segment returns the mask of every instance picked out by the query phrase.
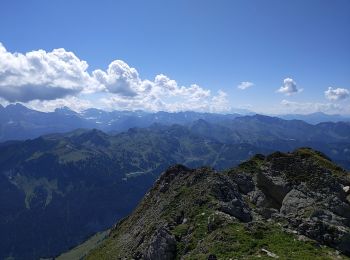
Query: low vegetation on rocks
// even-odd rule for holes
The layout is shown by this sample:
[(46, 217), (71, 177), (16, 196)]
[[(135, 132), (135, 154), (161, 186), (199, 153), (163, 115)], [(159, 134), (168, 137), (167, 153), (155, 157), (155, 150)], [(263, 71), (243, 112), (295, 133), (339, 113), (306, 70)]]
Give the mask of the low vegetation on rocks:
[(290, 153), (274, 153), (268, 156), (257, 155), (235, 168), (220, 172), (209, 168), (189, 169), (180, 165), (173, 166), (164, 173), (130, 216), (116, 224), (107, 238), (96, 248), (89, 252), (87, 259), (232, 259), (269, 259), (273, 258), (288, 259), (347, 259), (350, 254), (350, 198), (349, 193), (350, 179), (346, 172), (332, 163), (327, 157), (316, 151), (306, 148), (302, 148)]

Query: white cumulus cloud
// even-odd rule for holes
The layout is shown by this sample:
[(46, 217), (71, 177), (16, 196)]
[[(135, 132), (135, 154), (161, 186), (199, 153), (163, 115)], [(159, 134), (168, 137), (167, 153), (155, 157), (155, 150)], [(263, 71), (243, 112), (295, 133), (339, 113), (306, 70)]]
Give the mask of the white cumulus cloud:
[(293, 79), (289, 78), (285, 78), (283, 82), (283, 85), (276, 91), (287, 95), (291, 95), (299, 92), (303, 90), (297, 88), (297, 84), (296, 83)]
[(228, 100), (227, 95), (224, 91), (219, 90), (216, 95), (198, 99), (196, 97), (192, 98), (189, 96), (184, 96), (178, 97), (174, 100), (170, 97), (157, 96), (156, 94), (144, 95), (145, 96), (140, 95), (135, 97), (131, 99), (126, 99), (120, 96), (116, 95), (108, 96), (100, 99), (101, 106), (106, 108), (110, 110), (116, 109), (127, 110), (136, 110), (141, 109), (149, 111), (167, 111), (171, 112), (186, 111), (211, 112), (216, 112), (218, 113), (230, 111), (231, 107)]
[(239, 89), (244, 90), (253, 86), (254, 86), (254, 83), (246, 81), (242, 82), (236, 87)]
[(88, 90), (94, 84), (90, 76), (87, 71), (88, 64), (77, 57), (72, 52), (68, 52), (63, 49), (55, 49), (49, 52), (42, 50), (28, 52), (24, 54), (18, 53), (11, 53), (6, 50), (4, 46), (0, 42), (0, 96), (11, 103), (16, 101), (27, 102), (33, 100), (52, 100), (71, 95), (75, 95), (84, 89)]
[(119, 60), (116, 60), (109, 64), (108, 69), (105, 71), (99, 69), (92, 72), (93, 77), (108, 91), (112, 93), (119, 94), (123, 96), (135, 96), (141, 90), (140, 87), (143, 84), (136, 69), (131, 67), (123, 61)]
[(68, 107), (73, 110), (78, 112), (81, 111), (85, 110), (89, 108), (94, 107), (94, 105), (91, 101), (73, 96), (68, 96), (70, 97), (61, 98), (53, 100), (33, 100), (27, 103), (26, 102), (26, 106), (32, 109), (46, 112), (55, 110), (57, 108), (64, 107)]
[(319, 112), (329, 113), (332, 114), (341, 112), (344, 113), (349, 113), (350, 111), (350, 107), (345, 107), (338, 104), (330, 103), (308, 102), (297, 102), (286, 100), (281, 100), (281, 105), (286, 108), (288, 109), (283, 111), (286, 112), (291, 113), (298, 113), (305, 114)]
[(345, 99), (349, 97), (350, 95), (350, 91), (346, 89), (342, 88), (335, 88), (329, 87), (324, 93), (326, 98), (332, 101), (336, 101)]
[(25, 53), (10, 53), (0, 42), (0, 99), (3, 104), (17, 102), (21, 102), (36, 109), (48, 111), (63, 105), (77, 110), (81, 110), (90, 107), (94, 107), (114, 109), (126, 109), (130, 110), (141, 109), (155, 111), (170, 111), (191, 110), (224, 112), (230, 109), (226, 92), (220, 91), (214, 96), (211, 91), (196, 84), (185, 86), (180, 85), (174, 80), (162, 74), (156, 75), (153, 80), (142, 79), (137, 70), (121, 60), (113, 60), (105, 70), (99, 69), (89, 72), (87, 62), (79, 58), (73, 53), (61, 48), (50, 51), (38, 50)]

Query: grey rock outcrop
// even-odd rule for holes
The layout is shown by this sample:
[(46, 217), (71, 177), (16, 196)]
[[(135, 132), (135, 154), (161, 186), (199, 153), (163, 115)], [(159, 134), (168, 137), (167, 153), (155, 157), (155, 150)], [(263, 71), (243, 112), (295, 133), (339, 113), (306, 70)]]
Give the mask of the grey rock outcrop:
[(176, 241), (173, 235), (166, 229), (162, 227), (163, 228), (158, 229), (152, 238), (151, 239), (150, 245), (147, 251), (145, 259), (150, 260), (170, 260), (175, 259), (176, 255)]
[(289, 214), (293, 214), (297, 215), (302, 214), (305, 210), (310, 208), (315, 203), (314, 199), (311, 198), (306, 195), (302, 192), (296, 189), (292, 189), (284, 198), (282, 202), (282, 205), (280, 209), (280, 212), (287, 215)]
[[(237, 253), (244, 259), (251, 257), (251, 253), (238, 253), (242, 244), (244, 249), (252, 245), (253, 254), (273, 258), (290, 259), (298, 259), (278, 247), (271, 251), (268, 243), (281, 243), (287, 246), (294, 242), (282, 242), (279, 233), (286, 232), (286, 241), (313, 242), (307, 245), (299, 244), (292, 249), (297, 251), (300, 245), (300, 253), (312, 259), (320, 253), (320, 259), (338, 259), (342, 253), (350, 257), (350, 207), (348, 189), (343, 187), (350, 187), (350, 179), (347, 173), (335, 165), (320, 153), (303, 147), (292, 153), (275, 153), (269, 156), (256, 156), (236, 168), (223, 172), (218, 172), (210, 168), (189, 169), (180, 165), (169, 168), (158, 180), (132, 214), (111, 232), (110, 240), (103, 251), (113, 259), (113, 248), (120, 259), (137, 259), (158, 260), (187, 259), (224, 259), (228, 255)], [(261, 247), (260, 242), (266, 243), (266, 248)], [(319, 244), (334, 248), (318, 247)], [(275, 237), (279, 240), (274, 242)]]
[(253, 178), (249, 174), (243, 173), (238, 173), (233, 176), (234, 183), (235, 182), (236, 182), (241, 193), (246, 194), (254, 190), (255, 185), (254, 184)]
[[(248, 182), (249, 191), (246, 196), (256, 207), (253, 212), (265, 218), (281, 218), (287, 221), (289, 228), (302, 235), (304, 235), (319, 242), (336, 248), (346, 254), (350, 254), (350, 205), (348, 197), (349, 187), (349, 175), (344, 172), (335, 166), (325, 157), (321, 154), (307, 149), (302, 149), (294, 153), (289, 154), (277, 153), (273, 154), (261, 161), (262, 167), (256, 172), (252, 174), (252, 178), (254, 187)], [(242, 185), (243, 174), (233, 177), (233, 179), (240, 188)]]

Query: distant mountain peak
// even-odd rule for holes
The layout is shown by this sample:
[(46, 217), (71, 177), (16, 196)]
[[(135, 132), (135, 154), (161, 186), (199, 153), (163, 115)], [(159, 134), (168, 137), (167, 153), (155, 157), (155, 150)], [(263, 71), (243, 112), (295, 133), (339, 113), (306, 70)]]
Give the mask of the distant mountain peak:
[(6, 108), (24, 108), (29, 109), (27, 107), (20, 103), (12, 103), (8, 105), (7, 104)]
[(20, 112), (18, 113), (23, 112), (30, 111), (34, 111), (36, 110), (32, 110), (28, 108), (22, 104), (18, 103), (14, 103), (16, 104), (10, 104), (5, 107), (5, 110), (7, 111), (16, 112)]
[(55, 111), (57, 113), (64, 113), (73, 114), (77, 114), (77, 112), (73, 111), (73, 110), (66, 106), (62, 106), (64, 107), (56, 108)]
[(248, 115), (237, 117), (237, 120), (253, 120), (255, 119), (262, 122), (278, 122), (282, 121), (282, 119), (274, 116), (270, 116), (261, 114), (255, 114), (253, 115)]
[(291, 120), (295, 119), (300, 120), (302, 120), (311, 124), (316, 124), (324, 122), (333, 122), (346, 121), (350, 121), (350, 115), (330, 114), (329, 114), (322, 112), (314, 112), (316, 113), (306, 114), (292, 114), (280, 115), (277, 117), (284, 119)]

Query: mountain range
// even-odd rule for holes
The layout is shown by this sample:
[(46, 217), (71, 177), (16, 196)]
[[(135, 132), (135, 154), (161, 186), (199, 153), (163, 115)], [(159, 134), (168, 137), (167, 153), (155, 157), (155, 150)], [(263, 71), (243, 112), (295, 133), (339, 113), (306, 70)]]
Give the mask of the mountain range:
[(175, 123), (180, 124), (184, 124), (192, 122), (199, 119), (203, 119), (210, 122), (214, 122), (226, 119), (232, 119), (240, 115), (238, 114), (230, 114), (226, 115), (209, 113), (185, 112), (173, 113), (163, 112), (151, 113), (143, 111), (115, 111), (109, 112), (102, 110), (92, 108), (78, 113), (66, 107), (59, 108), (52, 112), (42, 112), (30, 109), (18, 103), (16, 104), (11, 104), (5, 107), (0, 105), (0, 141), (15, 140), (23, 140), (38, 137), (45, 134), (56, 133), (62, 133), (75, 130), (79, 128), (92, 129), (98, 129), (107, 132), (111, 132), (115, 133), (125, 131), (133, 127), (147, 127), (155, 123), (170, 125)]
[[(202, 113), (189, 111), (176, 113), (164, 112), (159, 112), (153, 113), (142, 111), (106, 111), (92, 108), (78, 113), (66, 107), (59, 108), (52, 112), (42, 112), (30, 109), (18, 103), (16, 104), (11, 104), (5, 107), (0, 105), (0, 141), (15, 140), (22, 140), (39, 137), (39, 136), (52, 133), (62, 133), (74, 130), (78, 128), (97, 129), (110, 133), (116, 133), (124, 131), (134, 127), (148, 127), (155, 123), (166, 125), (178, 124), (185, 125), (201, 119), (211, 123), (216, 123), (231, 120), (245, 115), (235, 113), (229, 114)], [(337, 122), (339, 121), (350, 122), (350, 117), (338, 115), (329, 115), (321, 113), (315, 113), (307, 115), (282, 115), (277, 117), (288, 120), (302, 120), (311, 124), (317, 124), (323, 122)], [(254, 116), (254, 113), (248, 113), (249, 116)]]
[(332, 114), (333, 115), (322, 113), (324, 112), (314, 112), (316, 113), (306, 114), (294, 114), (278, 115), (279, 118), (290, 120), (294, 119), (298, 120), (302, 120), (311, 124), (317, 124), (323, 122), (335, 122), (346, 121), (350, 121), (350, 116), (346, 115)]
[[(0, 258), (35, 259), (57, 255), (82, 242), (91, 235), (109, 228), (117, 221), (129, 214), (163, 171), (172, 165), (180, 163), (192, 168), (207, 166), (220, 170), (236, 166), (258, 153), (266, 155), (277, 150), (286, 152), (302, 146), (308, 146), (321, 151), (342, 167), (350, 170), (350, 122), (326, 122), (314, 125), (298, 120), (284, 120), (279, 118), (259, 115), (246, 116), (201, 114), (190, 112), (171, 115), (182, 118), (181, 124), (171, 124), (168, 114), (164, 114), (163, 123), (148, 121), (140, 128), (131, 128), (125, 131), (110, 129), (109, 133), (94, 129), (79, 129), (69, 132), (44, 135), (34, 139), (6, 141), (0, 144), (0, 225), (1, 233)], [(66, 118), (70, 118), (75, 127), (86, 120), (81, 115), (66, 109), (54, 111), (53, 115), (62, 115), (62, 121), (55, 120), (51, 122), (62, 126), (61, 131), (68, 130)], [(3, 108), (23, 111), (22, 123), (18, 127), (27, 127), (28, 118), (39, 123), (42, 116), (53, 116), (49, 113), (33, 112), (20, 105)], [(141, 112), (131, 112), (132, 117), (125, 117), (125, 127), (132, 121), (136, 113), (153, 119), (155, 114), (145, 114)], [(12, 129), (11, 134), (18, 136), (22, 133)]]

